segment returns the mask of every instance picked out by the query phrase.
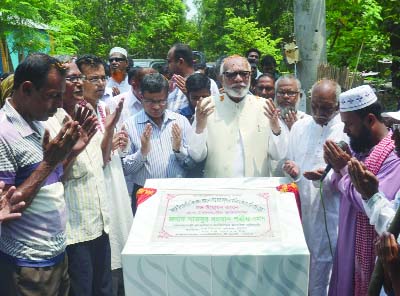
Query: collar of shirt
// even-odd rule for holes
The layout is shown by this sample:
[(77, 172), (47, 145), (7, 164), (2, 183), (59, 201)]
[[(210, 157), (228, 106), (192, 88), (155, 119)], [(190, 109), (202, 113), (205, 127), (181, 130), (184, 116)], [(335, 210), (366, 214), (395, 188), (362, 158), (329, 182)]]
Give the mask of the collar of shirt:
[[(154, 125), (156, 125), (152, 119), (148, 116), (144, 110), (142, 110), (137, 114), (136, 118), (136, 122), (139, 124), (144, 124), (150, 122)], [(177, 118), (177, 114), (166, 109), (164, 113), (163, 122), (162, 126), (164, 126), (170, 121), (176, 120)]]
[[(27, 122), (14, 108), (10, 103), (8, 98), (2, 110), (3, 110), (5, 114), (22, 137), (26, 137), (34, 133), (40, 136), (44, 134), (44, 129), (40, 122), (38, 121), (32, 121), (30, 126)], [(31, 127), (33, 126), (34, 128)]]

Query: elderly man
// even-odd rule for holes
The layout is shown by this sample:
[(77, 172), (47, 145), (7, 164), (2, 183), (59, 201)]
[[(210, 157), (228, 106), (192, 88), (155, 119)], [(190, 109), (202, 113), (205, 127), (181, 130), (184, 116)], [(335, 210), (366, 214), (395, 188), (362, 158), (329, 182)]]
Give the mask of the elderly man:
[(136, 190), (143, 186), (146, 180), (150, 178), (169, 178), (184, 177), (186, 174), (185, 167), (188, 156), (187, 137), (192, 131), (191, 127), (187, 119), (183, 116), (167, 109), (168, 82), (162, 75), (158, 74), (149, 74), (144, 77), (141, 87), (143, 98), (142, 100), (144, 109), (131, 118), (126, 122), (130, 143), (130, 150), (127, 156), (123, 158), (123, 165), (125, 174), (135, 174)]
[[(339, 205), (339, 191), (331, 189), (325, 182), (321, 185), (326, 211), (324, 212), (320, 196), (319, 188), (314, 186), (313, 181), (320, 179), (321, 175), (311, 172), (318, 169), (322, 175), (326, 165), (323, 156), (323, 145), (327, 139), (338, 141), (348, 141), (347, 137), (343, 132), (343, 124), (338, 113), (339, 104), (340, 86), (332, 80), (321, 80), (313, 85), (311, 92), (311, 102), (312, 116), (297, 121), (293, 126), (289, 136), (289, 144), (287, 160), (284, 165), (284, 169), (294, 180), (298, 184), (301, 202), (302, 224), (307, 244), (311, 254), (309, 289), (309, 295), (321, 296), (327, 294), (333, 254), (336, 245)], [(326, 225), (324, 220), (326, 214)], [(327, 227), (329, 234), (325, 231)]]
[[(280, 77), (275, 83), (275, 100), (274, 104), (271, 100), (267, 100), (265, 111), (270, 121), (271, 126), (275, 129), (279, 126), (281, 127), (281, 134), (279, 146), (280, 146), (281, 155), (286, 156), (290, 129), (296, 121), (302, 118), (311, 117), (303, 112), (297, 109), (301, 96), (301, 83), (293, 74), (288, 74)], [(284, 160), (283, 157), (277, 161), (272, 158), (269, 162), (269, 168), (271, 176), (277, 177), (285, 175), (282, 169)]]
[[(332, 141), (328, 140), (324, 146), (324, 157), (331, 166), (335, 172), (331, 179), (331, 185), (339, 190), (342, 195), (339, 212), (339, 229), (337, 245), (329, 291), (329, 295), (367, 295), (367, 290), (375, 260), (373, 241), (376, 234), (365, 213), (361, 196), (355, 188), (347, 171), (347, 165), (350, 155), (342, 150)], [(344, 124), (344, 132), (350, 137), (350, 146), (354, 153), (354, 157), (364, 162), (367, 169), (376, 175), (380, 183), (380, 190), (389, 200), (393, 199), (400, 186), (400, 182), (397, 181), (400, 171), (400, 160), (394, 150), (394, 144), (391, 138), (391, 134), (386, 127), (381, 116), (382, 108), (370, 86), (364, 85), (340, 94), (340, 110), (341, 118)]]
[(275, 158), (280, 156), (274, 144), (280, 132), (280, 125), (272, 131), (268, 120), (264, 114), (265, 99), (248, 94), (250, 83), (250, 65), (246, 59), (238, 55), (234, 55), (224, 59), (222, 67), (223, 77), (223, 86), (226, 94), (219, 96), (213, 96), (199, 101), (196, 108), (196, 119), (194, 123), (195, 131), (190, 146), (190, 154), (195, 161), (199, 162), (205, 159), (205, 177), (245, 177), (268, 176), (267, 161), (270, 155)]
[[(170, 73), (174, 74), (172, 80), (177, 86), (172, 90), (168, 96), (168, 109), (175, 112), (178, 112), (189, 105), (189, 102), (186, 93), (185, 82), (188, 76), (194, 73), (193, 54), (191, 48), (187, 45), (178, 43), (173, 46), (169, 51), (167, 56), (168, 66)], [(218, 95), (219, 93), (218, 87), (215, 82), (216, 81), (211, 80), (210, 90), (213, 95)]]
[(128, 55), (127, 51), (123, 48), (119, 47), (115, 47), (110, 50), (109, 56), (110, 72), (111, 76), (107, 83), (107, 87), (112, 88), (112, 95), (115, 96), (121, 93), (126, 92), (130, 90), (130, 85), (129, 85), (127, 72), (128, 68)]
[(25, 201), (24, 213), (20, 218), (3, 224), (0, 240), (0, 265), (1, 291), (2, 295), (68, 295), (69, 282), (67, 257), (65, 253), (66, 243), (65, 229), (66, 211), (63, 186), (61, 180), (63, 172), (62, 163), (70, 153), (79, 137), (80, 128), (77, 121), (68, 120), (53, 140), (49, 141), (49, 132), (44, 130), (43, 125), (38, 121), (43, 121), (54, 115), (62, 103), (62, 98), (65, 88), (65, 70), (56, 59), (44, 54), (30, 54), (16, 69), (14, 79), (14, 89), (12, 97), (8, 99), (0, 112), (0, 180), (6, 184), (5, 191), (15, 185), (20, 193), (14, 202)]

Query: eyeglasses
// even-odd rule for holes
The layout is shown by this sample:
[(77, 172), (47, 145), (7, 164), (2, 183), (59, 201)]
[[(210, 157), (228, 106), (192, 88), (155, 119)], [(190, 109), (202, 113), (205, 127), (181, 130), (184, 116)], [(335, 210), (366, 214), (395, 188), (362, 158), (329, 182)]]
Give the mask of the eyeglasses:
[(86, 77), (85, 81), (87, 81), (93, 84), (105, 82), (107, 80), (105, 76), (93, 76), (89, 77)]
[(109, 58), (109, 62), (111, 63), (115, 61), (116, 62), (122, 62), (127, 60), (125, 58), (121, 58), (115, 57), (113, 58)]
[(251, 72), (249, 71), (243, 71), (227, 72), (227, 71), (222, 73), (229, 79), (233, 79), (237, 77), (237, 75), (241, 75), (239, 76), (243, 79), (248, 79), (249, 77)]
[(71, 76), (67, 76), (65, 79), (70, 82), (75, 83), (79, 81), (84, 81), (86, 80), (86, 76), (84, 75), (75, 75)]
[(281, 96), (282, 97), (286, 95), (292, 98), (296, 97), (299, 93), (298, 91), (278, 91), (277, 94), (277, 96)]
[(152, 105), (156, 105), (165, 106), (167, 103), (167, 99), (157, 100), (148, 99), (144, 99), (142, 100), (144, 104)]

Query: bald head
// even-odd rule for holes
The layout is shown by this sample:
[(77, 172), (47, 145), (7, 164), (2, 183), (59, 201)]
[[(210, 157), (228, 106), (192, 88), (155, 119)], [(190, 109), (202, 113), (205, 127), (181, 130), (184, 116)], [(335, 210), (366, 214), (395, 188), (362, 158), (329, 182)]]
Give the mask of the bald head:
[(311, 90), (311, 106), (312, 114), (313, 118), (317, 124), (322, 125), (327, 125), (329, 122), (338, 112), (339, 105), (338, 100), (341, 90), (340, 86), (336, 82), (332, 80), (326, 79), (322, 79), (314, 84)]

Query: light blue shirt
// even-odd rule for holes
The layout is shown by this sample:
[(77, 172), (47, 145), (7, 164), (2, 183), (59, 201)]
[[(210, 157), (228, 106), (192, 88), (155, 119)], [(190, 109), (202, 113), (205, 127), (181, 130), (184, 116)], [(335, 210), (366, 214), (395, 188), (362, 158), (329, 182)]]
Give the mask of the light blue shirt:
[[(166, 110), (164, 114), (163, 122), (160, 129), (143, 110), (131, 117), (125, 122), (126, 124), (130, 142), (130, 149), (127, 156), (122, 159), (124, 171), (125, 175), (133, 174), (134, 182), (139, 185), (143, 186), (146, 180), (150, 178), (177, 178), (186, 176), (186, 168), (190, 168), (193, 164), (193, 160), (188, 156), (188, 137), (193, 131), (187, 119), (182, 115)], [(150, 151), (146, 157), (142, 155), (140, 151), (141, 145), (141, 137), (147, 123), (151, 123), (153, 129), (150, 140), (151, 142), (151, 147)], [(180, 153), (174, 153), (172, 149), (172, 127), (173, 123), (177, 123), (181, 130), (182, 138)]]

